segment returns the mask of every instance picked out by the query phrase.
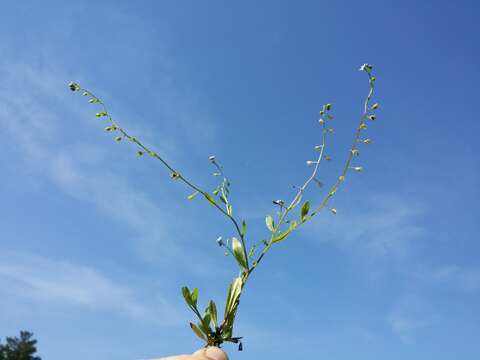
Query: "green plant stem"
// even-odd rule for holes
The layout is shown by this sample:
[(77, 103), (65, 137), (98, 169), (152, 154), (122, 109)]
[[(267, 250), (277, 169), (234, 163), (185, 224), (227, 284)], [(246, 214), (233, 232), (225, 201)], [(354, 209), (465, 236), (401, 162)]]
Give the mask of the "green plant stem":
[[(353, 142), (343, 168), (340, 175), (318, 207), (308, 215), (302, 216), (301, 221), (292, 226), (281, 234), (279, 232), (293, 209), (300, 203), (307, 188), (316, 177), (320, 164), (324, 158), (324, 153), (326, 145), (326, 135), (328, 131), (325, 125), (325, 121), (321, 122), (322, 128), (322, 142), (318, 157), (312, 172), (297, 192), (287, 207), (280, 206), (280, 212), (277, 223), (273, 228), (270, 238), (258, 258), (249, 265), (249, 258), (245, 241), (245, 235), (241, 230), (238, 222), (233, 216), (229, 208), (230, 204), (227, 195), (229, 183), (223, 172), (222, 168), (216, 162), (214, 158), (212, 162), (223, 177), (223, 183), (219, 186), (227, 209), (227, 212), (215, 201), (211, 195), (186, 178), (176, 170), (163, 158), (157, 153), (151, 150), (134, 137), (121, 128), (111, 116), (102, 100), (89, 91), (80, 87), (79, 90), (83, 91), (102, 107), (104, 114), (112, 125), (112, 130), (118, 131), (121, 135), (118, 140), (125, 138), (137, 145), (145, 153), (160, 161), (171, 173), (173, 178), (181, 181), (190, 188), (204, 196), (208, 202), (224, 215), (232, 222), (241, 241), (246, 262), (246, 267), (241, 266), (242, 270), (239, 276), (241, 280), (240, 291), (230, 312), (226, 314), (223, 321), (217, 329), (214, 336), (215, 344), (219, 345), (224, 341), (238, 342), (239, 338), (230, 337), (229, 339), (222, 339), (221, 334), (225, 325), (232, 318), (228, 331), (231, 331), (243, 289), (251, 275), (276, 241), (279, 241), (278, 236), (286, 235), (285, 238), (294, 230), (311, 219), (325, 206), (338, 189), (349, 171), (354, 156), (357, 150), (361, 132), (365, 127), (369, 112), (369, 104), (374, 92), (374, 78), (371, 74), (371, 67), (366, 70), (369, 80), (369, 91), (364, 103), (364, 109), (354, 136)], [(190, 307), (202, 323), (202, 316), (195, 307)], [(324, 109), (327, 119), (329, 109)], [(227, 247), (228, 251), (233, 255), (232, 251)]]
[[(272, 246), (277, 233), (284, 222), (287, 216), (290, 212), (301, 200), (303, 193), (317, 174), (320, 163), (323, 158), (323, 154), (326, 143), (326, 131), (325, 124), (322, 124), (322, 147), (314, 169), (310, 176), (298, 191), (288, 207), (283, 211), (268, 243), (257, 260), (253, 264), (244, 277), (244, 282), (246, 282), (253, 271), (268, 252)], [(356, 150), (358, 146), (358, 141), (362, 130), (361, 126), (366, 120), (368, 113), (369, 104), (374, 92), (373, 78), (370, 72), (367, 72), (370, 88), (367, 96), (364, 102), (364, 109), (359, 124), (355, 133), (353, 143), (351, 147), (341, 174), (330, 190), (330, 191), (318, 207), (304, 221), (299, 223), (297, 227), (308, 221), (320, 211), (327, 204), (329, 200), (335, 193), (344, 180), (339, 180), (345, 177), (353, 158), (353, 150)]]
[[(86, 92), (90, 96), (101, 106), (108, 119), (115, 129), (115, 130), (120, 132), (123, 136), (138, 146), (147, 154), (160, 161), (171, 173), (177, 175), (176, 179), (181, 181), (189, 187), (205, 196), (211, 196), (207, 192), (201, 189), (191, 181), (186, 178), (179, 172), (172, 167), (168, 162), (155, 152), (143, 144), (136, 138), (127, 133), (111, 116), (106, 106), (103, 101), (88, 90), (81, 87), (79, 91)], [(229, 214), (215, 202), (210, 202), (213, 206), (229, 219), (233, 224), (241, 240), (248, 266), (248, 258), (246, 250), (244, 235), (242, 233), (239, 225), (237, 221), (233, 216)]]

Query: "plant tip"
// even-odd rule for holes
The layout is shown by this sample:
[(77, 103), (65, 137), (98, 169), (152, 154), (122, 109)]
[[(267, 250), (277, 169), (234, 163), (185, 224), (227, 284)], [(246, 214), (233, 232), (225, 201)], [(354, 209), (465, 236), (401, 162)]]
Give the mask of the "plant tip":
[(364, 71), (368, 73), (370, 73), (373, 68), (373, 66), (367, 63), (364, 64), (360, 66), (359, 71)]
[(70, 81), (72, 82), (69, 82), (68, 87), (69, 87), (71, 91), (76, 91), (80, 90), (80, 87), (78, 83), (74, 82)]

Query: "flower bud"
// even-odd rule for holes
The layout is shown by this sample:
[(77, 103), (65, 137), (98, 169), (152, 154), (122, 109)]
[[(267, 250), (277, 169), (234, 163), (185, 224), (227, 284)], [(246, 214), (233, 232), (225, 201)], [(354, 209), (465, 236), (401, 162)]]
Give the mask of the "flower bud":
[(272, 202), (276, 205), (280, 206), (284, 206), (284, 201), (282, 200), (275, 200)]
[(371, 109), (375, 110), (379, 108), (379, 104), (377, 103), (376, 103), (372, 105)]
[(373, 66), (369, 64), (366, 63), (362, 65), (359, 69), (360, 71), (364, 71), (369, 73), (373, 68)]
[(68, 85), (71, 91), (79, 91), (80, 89), (80, 88), (79, 84), (78, 84), (74, 82), (70, 82)]

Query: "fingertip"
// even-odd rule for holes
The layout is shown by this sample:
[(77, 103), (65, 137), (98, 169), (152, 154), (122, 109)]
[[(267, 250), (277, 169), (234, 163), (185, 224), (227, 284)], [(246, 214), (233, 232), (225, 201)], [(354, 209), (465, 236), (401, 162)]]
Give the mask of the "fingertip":
[(229, 360), (228, 355), (221, 349), (220, 348), (211, 346), (211, 347), (204, 348), (195, 352), (194, 355), (200, 355), (205, 357), (209, 360)]

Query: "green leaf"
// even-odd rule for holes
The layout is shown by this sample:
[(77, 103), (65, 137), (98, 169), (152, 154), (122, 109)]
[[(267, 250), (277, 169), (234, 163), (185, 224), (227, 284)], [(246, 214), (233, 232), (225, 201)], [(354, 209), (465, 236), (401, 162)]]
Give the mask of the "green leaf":
[(193, 193), (186, 198), (189, 200), (193, 200), (196, 196), (198, 193), (198, 191), (197, 191)]
[(211, 316), (209, 312), (206, 312), (202, 318), (202, 320), (199, 324), (200, 329), (208, 336), (209, 333), (212, 332), (211, 327), (210, 329)]
[(213, 205), (217, 204), (216, 203), (214, 199), (213, 199), (211, 195), (206, 192), (203, 193), (203, 194), (208, 201)]
[(246, 223), (244, 219), (242, 222), (242, 226), (241, 233), (242, 237), (244, 237), (246, 233)]
[(272, 240), (272, 243), (276, 243), (281, 241), (287, 237), (291, 232), (293, 230), (289, 229), (288, 230), (284, 232)]
[(268, 215), (265, 220), (267, 228), (272, 232), (274, 232), (274, 223), (273, 218), (269, 215)]
[(230, 285), (225, 307), (225, 311), (224, 318), (227, 318), (228, 315), (231, 314), (237, 300), (240, 295), (241, 291), (242, 283), (242, 278), (240, 277), (236, 277)]
[(305, 221), (305, 217), (306, 217), (309, 211), (310, 207), (310, 204), (307, 200), (303, 205), (301, 209), (301, 218), (302, 222)]
[(194, 288), (191, 294), (191, 299), (193, 304), (195, 305), (197, 304), (198, 296), (198, 288)]
[(210, 300), (208, 305), (210, 316), (211, 314), (211, 320), (214, 326), (216, 327), (217, 325), (217, 311), (215, 302), (212, 300)]
[(253, 258), (255, 255), (256, 245), (253, 245), (250, 250), (248, 254), (248, 256), (249, 258)]
[(248, 268), (247, 263), (244, 252), (243, 247), (241, 243), (237, 238), (233, 237), (232, 240), (232, 250), (235, 257), (240, 266), (246, 269)]
[(185, 300), (189, 306), (193, 306), (193, 303), (191, 295), (189, 290), (188, 287), (184, 286), (181, 290), (182, 290), (182, 294)]
[(229, 216), (232, 216), (233, 212), (233, 209), (231, 205), (229, 204), (226, 205), (227, 213)]
[(198, 337), (207, 342), (208, 342), (208, 340), (206, 336), (203, 333), (195, 324), (191, 323), (190, 322), (190, 326), (193, 331)]

